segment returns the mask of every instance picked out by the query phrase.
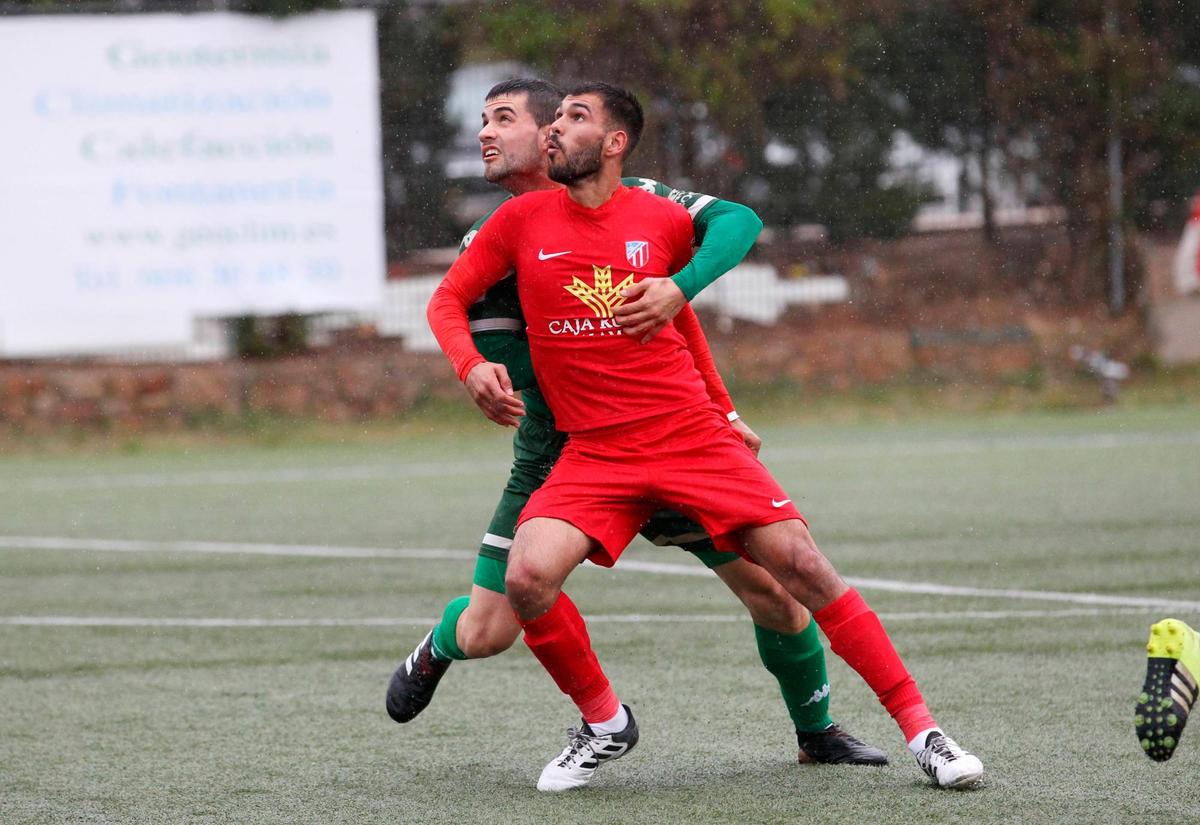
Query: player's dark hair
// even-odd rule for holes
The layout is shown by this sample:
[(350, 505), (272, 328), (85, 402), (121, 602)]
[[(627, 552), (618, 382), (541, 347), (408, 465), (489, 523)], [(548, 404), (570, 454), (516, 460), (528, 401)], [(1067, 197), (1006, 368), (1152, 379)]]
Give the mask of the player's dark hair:
[(591, 93), (601, 98), (609, 121), (625, 131), (628, 137), (628, 142), (623, 157), (627, 158), (636, 148), (644, 127), (644, 116), (642, 107), (634, 94), (626, 89), (602, 82), (587, 82), (572, 86), (566, 92), (566, 96), (577, 96)]
[(513, 78), (497, 84), (488, 91), (484, 101), (505, 95), (524, 93), (527, 98), (527, 106), (539, 128), (549, 125), (555, 120), (556, 111), (564, 96), (563, 90), (551, 82), (536, 78)]

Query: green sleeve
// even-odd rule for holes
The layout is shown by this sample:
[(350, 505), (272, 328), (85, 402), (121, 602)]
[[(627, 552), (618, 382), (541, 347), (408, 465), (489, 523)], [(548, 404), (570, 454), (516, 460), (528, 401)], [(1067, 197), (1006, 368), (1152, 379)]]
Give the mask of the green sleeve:
[(764, 226), (755, 212), (748, 207), (734, 202), (718, 200), (708, 195), (692, 191), (675, 189), (654, 179), (638, 177), (622, 178), (623, 185), (639, 188), (682, 205), (692, 217), (695, 237), (699, 245), (692, 260), (671, 278), (690, 302), (702, 290), (743, 260)]
[(695, 235), (701, 242), (693, 257), (672, 279), (690, 302), (705, 288), (742, 261), (753, 245), (764, 225), (752, 209), (734, 202), (714, 200), (694, 218)]

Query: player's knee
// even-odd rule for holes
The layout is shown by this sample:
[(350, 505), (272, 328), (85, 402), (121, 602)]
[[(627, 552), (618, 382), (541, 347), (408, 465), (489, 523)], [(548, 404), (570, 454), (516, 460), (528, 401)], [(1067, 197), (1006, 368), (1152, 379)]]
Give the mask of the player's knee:
[(757, 548), (759, 561), (770, 571), (772, 576), (800, 601), (805, 604), (805, 597), (818, 595), (837, 583), (836, 572), (815, 544), (808, 530), (801, 521), (796, 520), (766, 533)]
[(785, 562), (785, 574), (781, 581), (787, 583), (789, 591), (796, 597), (797, 601), (811, 609), (829, 602), (845, 589), (844, 584), (831, 564), (815, 545), (809, 545), (795, 548)]
[(801, 547), (795, 548), (783, 558), (783, 564), (785, 575), (794, 582), (803, 586), (805, 590), (819, 590), (823, 587), (827, 564), (821, 554), (813, 548)]
[(825, 560), (813, 545), (796, 547), (791, 556), (791, 566), (795, 573), (806, 581), (813, 582), (818, 580), (822, 572)]
[[(510, 559), (505, 578), (505, 588), (510, 602), (518, 613), (524, 615), (548, 601), (549, 580), (536, 566), (519, 559)], [(545, 604), (547, 610), (550, 604)]]
[(520, 631), (520, 627), (509, 612), (508, 616), (495, 615), (489, 620), (466, 623), (460, 622), (458, 630), (458, 643), (463, 652), (472, 659), (487, 658), (503, 652), (512, 646)]
[(510, 559), (505, 574), (505, 590), (510, 600), (524, 598), (534, 586), (533, 575), (526, 565), (514, 559)]

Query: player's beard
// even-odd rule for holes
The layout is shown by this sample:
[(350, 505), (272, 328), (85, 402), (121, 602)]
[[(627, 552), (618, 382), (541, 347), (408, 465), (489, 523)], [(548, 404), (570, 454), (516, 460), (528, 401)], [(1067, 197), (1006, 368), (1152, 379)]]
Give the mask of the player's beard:
[(551, 157), (549, 165), (549, 177), (556, 182), (569, 185), (596, 174), (601, 170), (602, 149), (603, 141), (601, 140), (590, 146), (583, 146), (571, 156), (559, 144), (553, 144), (560, 150), (556, 155)]

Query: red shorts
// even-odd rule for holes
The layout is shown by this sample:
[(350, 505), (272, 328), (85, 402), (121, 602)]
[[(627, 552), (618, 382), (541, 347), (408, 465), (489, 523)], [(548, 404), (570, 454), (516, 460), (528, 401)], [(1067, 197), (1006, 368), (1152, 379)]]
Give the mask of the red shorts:
[(730, 425), (716, 406), (683, 412), (580, 437), (572, 435), (545, 483), (532, 495), (517, 524), (540, 516), (566, 521), (602, 545), (588, 557), (595, 564), (611, 567), (647, 519), (662, 506), (677, 510), (701, 523), (720, 550), (744, 553), (738, 533), (744, 529), (802, 517), (790, 499)]

